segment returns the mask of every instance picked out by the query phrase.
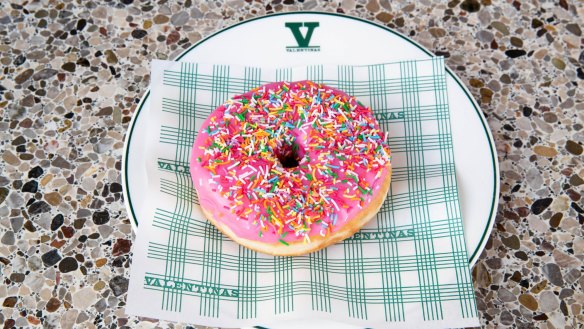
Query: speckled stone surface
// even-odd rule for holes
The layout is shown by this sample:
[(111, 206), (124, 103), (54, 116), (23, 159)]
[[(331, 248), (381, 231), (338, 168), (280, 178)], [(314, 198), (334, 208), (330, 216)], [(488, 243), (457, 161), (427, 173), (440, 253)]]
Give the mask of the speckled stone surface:
[(215, 1), (208, 3), (193, 1), (64, 1), (0, 2), (0, 158), (0, 270), (2, 274), (0, 323), (6, 328), (35, 326), (68, 328), (77, 327), (189, 327), (184, 325), (124, 315), (133, 233), (122, 199), (120, 174), (123, 142), (134, 109), (149, 84), (149, 64), (152, 59), (173, 59), (185, 49), (211, 33), (245, 19), (275, 12), (305, 10), (337, 12), (362, 17), (393, 28), (447, 58), (447, 65), (459, 75), (478, 100), (493, 132), (500, 162), (501, 193), (495, 228), (477, 265), (473, 269), (479, 313), (484, 327), (553, 328), (579, 328), (584, 322), (583, 264), (584, 182), (583, 148), (584, 140), (584, 2), (565, 0), (550, 2), (509, 0), (502, 3), (489, 0), (455, 0), (445, 3), (374, 0), (313, 1)]

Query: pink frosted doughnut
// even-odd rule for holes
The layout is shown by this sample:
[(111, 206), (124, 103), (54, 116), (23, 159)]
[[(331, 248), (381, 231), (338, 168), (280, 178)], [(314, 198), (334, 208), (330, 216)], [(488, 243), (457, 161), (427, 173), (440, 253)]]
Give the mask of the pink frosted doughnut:
[(354, 234), (377, 213), (389, 189), (391, 177), (390, 150), (371, 110), (343, 92), (311, 81), (281, 82), (268, 84), (228, 100), (211, 114), (203, 124), (193, 146), (190, 164), (190, 170), (203, 213), (222, 232), (240, 244), (257, 251), (274, 255), (299, 255), (318, 250)]

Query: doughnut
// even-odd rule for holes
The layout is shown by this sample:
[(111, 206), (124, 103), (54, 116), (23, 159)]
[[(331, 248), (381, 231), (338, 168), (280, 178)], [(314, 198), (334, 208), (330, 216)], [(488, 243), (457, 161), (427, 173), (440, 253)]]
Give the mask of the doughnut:
[(193, 145), (190, 161), (190, 172), (203, 214), (216, 227), (235, 242), (258, 252), (281, 256), (296, 256), (316, 251), (351, 236), (376, 215), (389, 190), (391, 178), (391, 153), (386, 141), (386, 134), (382, 132), (370, 109), (344, 92), (310, 81), (269, 83), (230, 99), (213, 111), (200, 128)]

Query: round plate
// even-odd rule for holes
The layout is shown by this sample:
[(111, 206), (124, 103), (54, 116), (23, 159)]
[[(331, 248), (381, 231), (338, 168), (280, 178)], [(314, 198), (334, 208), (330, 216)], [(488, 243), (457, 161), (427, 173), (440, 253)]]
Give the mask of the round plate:
[[(178, 57), (176, 61), (184, 61), (269, 67), (276, 68), (332, 63), (350, 65), (359, 65), (428, 58), (434, 55), (417, 43), (390, 29), (362, 19), (329, 13), (297, 12), (278, 14), (256, 18), (233, 25), (214, 34), (194, 45)], [(447, 68), (447, 82), (456, 169), (463, 220), (470, 265), (474, 265), (487, 240), (493, 224), (498, 201), (499, 187), (498, 164), (493, 140), (483, 115), (470, 93), (452, 71)], [(142, 99), (131, 123), (126, 140), (123, 168), (124, 195), (134, 227), (147, 220), (144, 203), (147, 179), (145, 165), (144, 138), (148, 133), (149, 103), (149, 91)]]

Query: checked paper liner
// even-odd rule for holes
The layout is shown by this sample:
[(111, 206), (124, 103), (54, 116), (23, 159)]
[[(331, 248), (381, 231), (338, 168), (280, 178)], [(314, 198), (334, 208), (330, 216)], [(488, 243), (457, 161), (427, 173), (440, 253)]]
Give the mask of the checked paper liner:
[[(369, 327), (399, 328), (420, 325), (430, 328), (478, 326), (474, 292), (470, 274), (458, 197), (443, 58), (434, 59), (361, 66), (321, 65), (278, 70), (182, 62), (154, 61), (152, 66), (150, 134), (145, 142), (147, 155), (148, 193), (151, 217), (141, 221), (134, 252), (127, 311), (131, 314), (212, 326), (235, 327), (251, 325), (274, 325), (288, 319), (309, 319), (317, 317)], [(393, 177), (390, 192), (377, 217), (353, 237), (321, 251), (298, 257), (276, 257), (258, 254), (231, 241), (207, 221), (201, 212), (189, 172), (189, 160), (192, 145), (200, 126), (211, 112), (228, 98), (273, 81), (295, 81), (307, 79), (326, 84), (352, 94), (372, 109), (383, 130), (389, 132), (388, 142), (392, 152)]]

